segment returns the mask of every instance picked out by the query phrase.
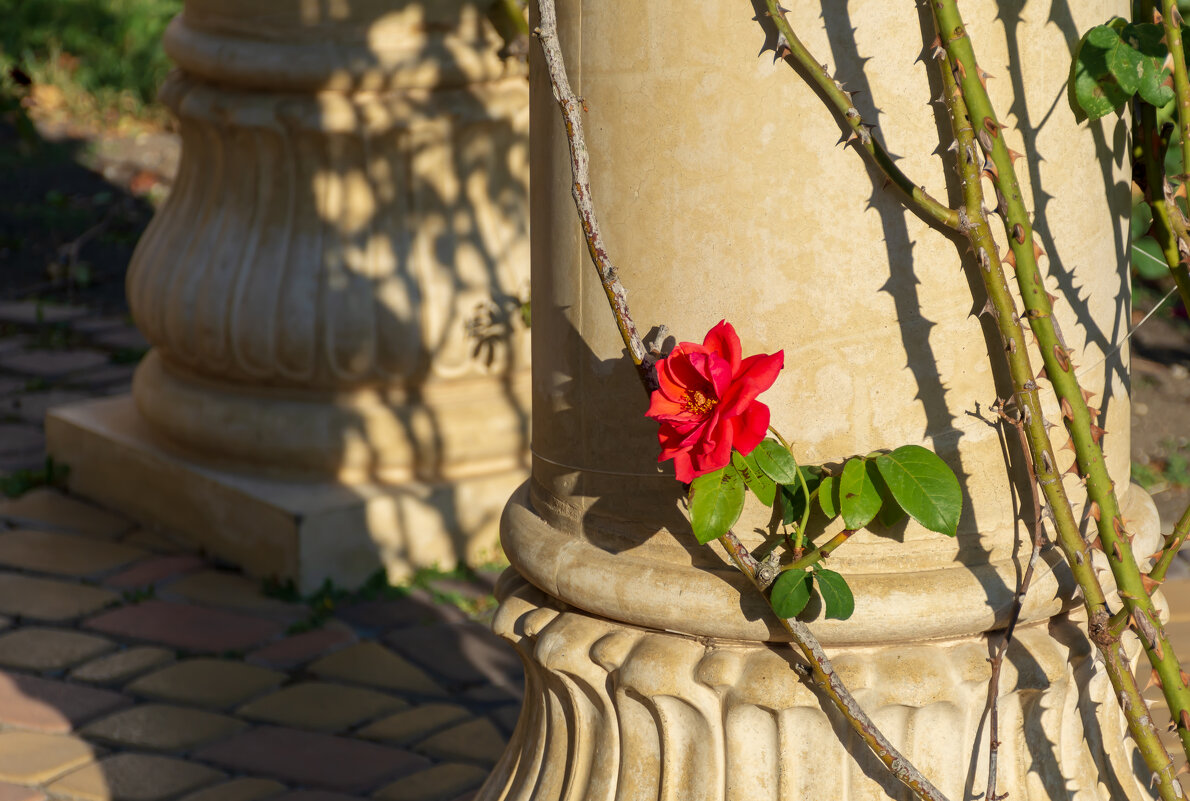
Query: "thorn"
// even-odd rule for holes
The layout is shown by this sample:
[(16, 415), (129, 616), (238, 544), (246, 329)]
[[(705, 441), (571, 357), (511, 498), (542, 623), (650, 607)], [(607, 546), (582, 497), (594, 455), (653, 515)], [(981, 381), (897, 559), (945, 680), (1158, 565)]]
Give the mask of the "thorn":
[(1089, 390), (1084, 388), (1080, 388), (1081, 393), (1083, 396), (1085, 402), (1089, 402), (1092, 397), (1093, 397), (1094, 393)]
[(952, 142), (952, 143), (947, 149), (948, 152), (953, 152), (957, 153), (959, 143), (957, 139)]
[(994, 76), (984, 70), (980, 67), (978, 67), (978, 77), (984, 89), (986, 89), (988, 79), (994, 78)]
[(1062, 348), (1060, 344), (1055, 343), (1053, 347), (1053, 354), (1059, 365), (1063, 373), (1070, 371), (1070, 361), (1069, 356), (1066, 351)]
[(1088, 411), (1093, 420), (1097, 420), (1101, 414), (1100, 409), (1094, 407), (1088, 406)]
[[(1159, 587), (1162, 582), (1156, 581), (1154, 580), (1147, 574), (1142, 573), (1140, 576), (1145, 592), (1151, 596), (1154, 590)], [(1182, 683), (1186, 683), (1184, 679)]]
[(1162, 682), (1158, 674), (1155, 670), (1150, 672), (1149, 678), (1145, 686), (1141, 691), (1142, 693), (1153, 687), (1163, 688)]
[(1098, 502), (1092, 501), (1089, 507), (1089, 515), (1098, 523), (1101, 518), (1101, 510)]
[(1033, 242), (1033, 247), (1034, 257), (1035, 261), (1039, 259), (1046, 254), (1043, 248), (1037, 243), (1036, 238)]
[(1095, 539), (1088, 542), (1088, 547), (1094, 550), (1096, 549), (1102, 551), (1103, 549), (1101, 538), (1097, 536)]
[(984, 306), (979, 313), (980, 316), (990, 314), (995, 316), (996, 312), (995, 307), (991, 299), (989, 298)]
[(1023, 157), (1023, 154), (1012, 149), (1008, 149), (1008, 154), (1013, 164), (1019, 159)]
[(966, 78), (966, 72), (965, 67), (961, 61), (956, 61), (954, 67), (954, 71), (956, 74), (956, 82), (960, 82)]
[[(1076, 452), (1075, 446), (1074, 446), (1072, 438), (1068, 438), (1065, 444), (1061, 446), (1060, 450), (1069, 450), (1073, 452)], [(1097, 515), (1095, 519), (1098, 519)]]
[(1072, 420), (1073, 418), (1073, 413), (1072, 408), (1069, 402), (1066, 398), (1061, 398), (1061, 404), (1062, 416), (1067, 419)]
[(989, 117), (985, 117), (982, 123), (983, 128), (994, 138), (998, 136), (999, 130), (1003, 127)]
[(942, 44), (940, 35), (936, 35), (933, 41), (927, 46), (931, 51), (931, 56), (936, 60), (942, 60), (945, 56), (945, 51)]
[(1117, 515), (1112, 520), (1112, 524), (1113, 530), (1117, 538), (1122, 538), (1127, 537), (1123, 519)]
[(1190, 685), (1190, 676), (1183, 670), (1179, 670), (1179, 679), (1183, 685)]
[(1052, 307), (1055, 302), (1059, 299), (1058, 295), (1052, 293), (1046, 292), (1046, 295)]
[[(1100, 444), (1104, 434), (1108, 432), (1103, 430), (1103, 428), (1099, 427), (1093, 423), (1091, 425), (1091, 442), (1097, 445)], [(1111, 442), (1115, 442), (1115, 440), (1111, 440)]]
[(1023, 226), (1019, 223), (1015, 223), (1012, 229), (1012, 238), (1019, 244), (1023, 244), (1025, 240), (1025, 232)]
[(976, 133), (981, 146), (987, 154), (990, 154), (993, 148), (993, 144), (987, 131), (981, 129)]
[(1048, 380), (1048, 375), (1046, 369), (1043, 365), (1037, 374), (1035, 378), (1037, 380), (1045, 379)]
[(1119, 541), (1113, 541), (1112, 546), (1113, 555), (1117, 562), (1122, 562), (1123, 560), (1122, 550)]
[(1180, 727), (1184, 730), (1190, 730), (1190, 713), (1186, 709), (1182, 709), (1179, 714), (1180, 722)]
[(1005, 256), (1002, 261), (1007, 264), (1014, 268), (1016, 267), (1016, 258), (1014, 253), (1010, 250)]
[(999, 176), (997, 168), (990, 159), (985, 159), (981, 169), (981, 174), (986, 176), (995, 181), (999, 181)]
[(1064, 471), (1063, 475), (1070, 474), (1078, 474), (1078, 465), (1077, 460), (1071, 464), (1069, 468)]

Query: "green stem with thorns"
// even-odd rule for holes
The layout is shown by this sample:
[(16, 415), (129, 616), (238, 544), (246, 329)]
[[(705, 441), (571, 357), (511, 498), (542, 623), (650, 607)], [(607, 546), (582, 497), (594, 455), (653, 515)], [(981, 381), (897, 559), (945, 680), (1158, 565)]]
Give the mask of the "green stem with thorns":
[(1015, 154), (1010, 153), (986, 91), (975, 55), (955, 0), (931, 0), (939, 32), (939, 42), (950, 60), (986, 160), (983, 171), (989, 174), (995, 184), (1016, 271), (1017, 282), (1025, 307), (1025, 315), (1040, 347), (1046, 373), (1060, 401), (1063, 421), (1074, 444), (1077, 469), (1086, 482), (1090, 508), (1120, 595), (1159, 678), (1186, 753), (1190, 757), (1190, 694), (1174, 649), (1164, 631), (1135, 559), (1117, 498), (1098, 443), (1104, 432), (1096, 425), (1076, 376), (1070, 352), (1054, 325), (1051, 300), (1044, 287), (1037, 260), (1042, 251), (1035, 244), (1032, 227), (1013, 165)]
[(957, 229), (959, 221), (956, 211), (931, 197), (923, 188), (910, 180), (897, 166), (885, 149), (875, 138), (852, 101), (852, 94), (843, 89), (843, 84), (834, 80), (821, 63), (814, 59), (790, 26), (776, 0), (766, 0), (767, 14), (773, 21), (780, 36), (777, 46), (777, 56), (788, 55), (802, 68), (827, 99), (828, 103), (841, 117), (844, 123), (851, 131), (847, 142), (856, 143), (868, 154), (890, 183), (898, 187), (905, 196), (911, 208), (951, 229)]

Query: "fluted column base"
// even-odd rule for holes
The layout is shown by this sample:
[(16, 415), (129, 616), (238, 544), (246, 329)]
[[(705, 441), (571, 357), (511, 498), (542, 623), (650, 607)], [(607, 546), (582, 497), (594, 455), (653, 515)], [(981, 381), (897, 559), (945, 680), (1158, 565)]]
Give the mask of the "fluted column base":
[[(516, 647), (526, 667), (526, 703), (506, 753), (478, 795), (478, 801), (678, 799), (682, 801), (844, 800), (909, 798), (835, 712), (797, 673), (789, 646), (694, 637), (632, 627), (589, 615), (550, 598), (510, 570), (502, 579), (494, 630)], [(1139, 799), (1151, 797), (1132, 772), (1139, 763), (1107, 679), (1078, 620), (1062, 614), (1045, 623), (1019, 628), (1001, 675), (999, 708), (1000, 746), (998, 791), (1015, 800)], [(858, 700), (899, 749), (952, 800), (982, 794), (986, 783), (987, 733), (983, 715), (989, 669), (989, 640), (983, 637), (831, 649), (835, 666)]]

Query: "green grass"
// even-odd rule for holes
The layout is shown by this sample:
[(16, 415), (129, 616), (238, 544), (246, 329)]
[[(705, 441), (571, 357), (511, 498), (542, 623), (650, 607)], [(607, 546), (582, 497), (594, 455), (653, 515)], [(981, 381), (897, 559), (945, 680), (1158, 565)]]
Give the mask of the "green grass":
[(0, 0), (0, 63), (9, 91), (14, 87), (8, 71), (17, 66), (36, 83), (56, 86), (63, 91), (66, 102), (88, 95), (99, 109), (116, 109), (123, 113), (141, 113), (155, 102), (157, 88), (171, 67), (162, 49), (162, 35), (169, 20), (181, 10), (183, 0)]

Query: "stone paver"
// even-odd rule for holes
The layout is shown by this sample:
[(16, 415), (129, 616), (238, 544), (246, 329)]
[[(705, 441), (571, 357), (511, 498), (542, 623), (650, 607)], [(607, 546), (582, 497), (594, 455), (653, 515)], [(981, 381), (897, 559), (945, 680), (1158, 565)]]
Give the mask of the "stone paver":
[(35, 788), (25, 787), (4, 782), (0, 782), (0, 801), (45, 801), (46, 797), (43, 793)]
[(357, 736), (367, 739), (393, 743), (400, 745), (410, 745), (424, 739), (433, 733), (467, 720), (473, 717), (466, 708), (453, 704), (430, 703), (417, 706), (401, 711), (370, 724), (356, 732)]
[(94, 760), (97, 756), (95, 747), (76, 737), (64, 735), (54, 735), (35, 732), (6, 731), (0, 733), (0, 780), (22, 784), (39, 784), (51, 781), (67, 772)]
[(259, 582), (252, 581), (240, 575), (223, 571), (207, 570), (189, 575), (170, 585), (167, 592), (172, 596), (178, 596), (187, 601), (213, 606), (226, 607), (269, 615), (280, 615), (294, 621), (308, 614), (307, 610), (298, 604), (287, 603), (264, 595)]
[(357, 640), (356, 634), (348, 627), (336, 621), (331, 621), (322, 628), (300, 633), (269, 644), (250, 653), (246, 658), (248, 662), (278, 669), (292, 668), (305, 663), (321, 655), (353, 643)]
[(144, 528), (135, 528), (121, 539), (121, 543), (153, 551), (159, 554), (176, 554), (189, 553), (195, 549), (183, 542), (177, 541), (164, 533)]
[(178, 752), (187, 751), (230, 736), (246, 729), (248, 725), (234, 718), (198, 709), (160, 704), (142, 704), (113, 714), (91, 723), (82, 729), (83, 736), (113, 745), (152, 751)]
[(221, 709), (236, 705), (280, 685), (286, 678), (286, 674), (260, 667), (225, 660), (205, 659), (192, 659), (175, 664), (137, 679), (125, 688), (129, 692), (163, 700)]
[(69, 673), (71, 679), (101, 684), (109, 684), (122, 683), (153, 668), (173, 661), (174, 655), (171, 650), (150, 646), (138, 646), (103, 656), (79, 666)]
[(106, 712), (114, 710), (129, 703), (131, 699), (114, 692), (70, 684), (64, 682), (0, 671), (0, 726), (54, 733), (67, 733), (77, 726)]
[(41, 425), (49, 408), (88, 399), (91, 395), (77, 391), (67, 391), (54, 389), (42, 392), (28, 392), (3, 399), (0, 403), (0, 415), (16, 417), (27, 423)]
[(71, 630), (25, 627), (0, 635), (0, 665), (36, 671), (55, 671), (71, 667), (115, 648), (116, 644), (104, 638)]
[(430, 736), (418, 744), (415, 750), (439, 760), (452, 760), (479, 763), (489, 767), (495, 764), (503, 753), (506, 744), (503, 736), (487, 718), (476, 718)]
[(283, 785), (273, 780), (257, 778), (239, 778), (198, 791), (184, 797), (181, 801), (256, 801), (267, 797), (271, 801), (277, 794), (285, 789)]
[(29, 491), (18, 498), (0, 502), (0, 517), (14, 519), (34, 528), (50, 527), (70, 532), (108, 538), (115, 537), (131, 529), (131, 522), (123, 517), (50, 488), (43, 487)]
[(467, 615), (455, 606), (435, 603), (429, 593), (421, 588), (400, 599), (363, 601), (336, 609), (336, 617), (362, 630), (381, 634), (391, 629), (427, 625), (442, 622), (454, 623), (466, 621)]
[(359, 801), (359, 797), (346, 795), (340, 793), (317, 790), (297, 790), (289, 792), (268, 801)]
[(309, 666), (308, 670), (315, 675), (399, 691), (440, 697), (446, 693), (422, 670), (400, 656), (374, 642), (362, 642), (329, 655)]
[(270, 726), (266, 726), (241, 734), (197, 752), (194, 757), (230, 769), (274, 777), (293, 784), (343, 792), (365, 791), (385, 780), (415, 772), (429, 766), (428, 760), (411, 752), (352, 739)]
[(126, 753), (109, 757), (81, 768), (59, 779), (48, 786), (49, 793), (71, 796), (88, 801), (160, 801), (211, 784), (225, 777), (222, 773), (206, 766), (173, 758), (141, 754)]
[(280, 623), (249, 615), (162, 601), (156, 599), (103, 613), (86, 621), (86, 627), (112, 635), (153, 642), (197, 652), (220, 652), (244, 650), (257, 645), (279, 634), (284, 629)]
[(192, 554), (172, 554), (144, 559), (128, 568), (106, 578), (104, 582), (108, 586), (120, 588), (137, 588), (152, 585), (164, 580), (182, 575), (205, 565), (204, 559)]
[(471, 685), (493, 684), (519, 690), (522, 685), (522, 670), (519, 658), (510, 645), (500, 640), (488, 628), (476, 623), (456, 625), (441, 624), (393, 632), (385, 637), (385, 642), (410, 661), (434, 673), (435, 681), (444, 682), (447, 689), (456, 689)]
[(478, 766), (454, 763), (446, 763), (433, 766), (427, 770), (400, 779), (375, 793), (374, 797), (383, 801), (450, 801), (463, 792), (479, 787), (486, 778), (488, 771)]
[(41, 303), (34, 301), (7, 301), (0, 303), (0, 321), (25, 325), (62, 323), (78, 319), (87, 315), (88, 311), (82, 307), (60, 305)]
[(0, 565), (53, 574), (73, 576), (84, 576), (106, 572), (129, 563), (146, 555), (144, 550), (121, 544), (66, 534), (28, 529), (14, 529), (0, 534)]
[(57, 623), (71, 621), (96, 611), (119, 600), (120, 596), (111, 591), (78, 583), (60, 581), (4, 572), (0, 574), (0, 612), (28, 619)]
[(54, 378), (96, 368), (110, 363), (109, 355), (101, 351), (85, 349), (65, 349), (63, 350), (27, 350), (0, 355), (0, 367), (11, 372), (17, 372), (41, 378)]
[(404, 701), (376, 691), (321, 682), (306, 682), (292, 685), (240, 707), (236, 713), (244, 718), (298, 728), (329, 732), (339, 732), (360, 723), (408, 706)]
[(0, 471), (8, 472), (23, 469), (35, 469), (44, 465), (45, 436), (39, 427), (18, 423), (0, 423)]

